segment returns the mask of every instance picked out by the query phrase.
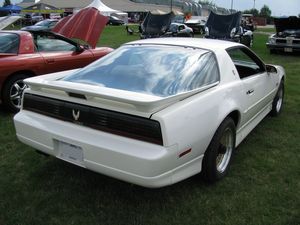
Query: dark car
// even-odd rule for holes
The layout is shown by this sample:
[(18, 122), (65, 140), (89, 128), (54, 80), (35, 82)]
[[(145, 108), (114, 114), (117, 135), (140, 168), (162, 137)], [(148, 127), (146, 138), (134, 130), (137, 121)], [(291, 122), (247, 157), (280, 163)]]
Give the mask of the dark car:
[(124, 25), (124, 21), (120, 19), (115, 16), (109, 16), (109, 20), (108, 20), (107, 24), (112, 25)]
[(206, 23), (205, 32), (205, 38), (216, 39), (231, 41), (241, 43), (249, 47), (251, 47), (253, 43), (253, 32), (250, 30), (245, 29), (247, 28), (242, 27), (241, 20), (241, 12), (233, 13), (235, 14), (225, 15), (221, 15), (211, 12), (208, 19)]
[(30, 30), (39, 31), (49, 31), (57, 24), (58, 20), (56, 19), (47, 19), (36, 23), (35, 25), (23, 27), (21, 30), (25, 30), (30, 31)]
[(278, 51), (289, 52), (300, 52), (300, 18), (293, 16), (295, 17), (279, 18), (274, 18), (274, 21), (276, 29), (276, 33), (271, 35), (269, 38), (268, 42), (266, 44), (269, 49), (270, 49), (270, 53), (274, 53)]

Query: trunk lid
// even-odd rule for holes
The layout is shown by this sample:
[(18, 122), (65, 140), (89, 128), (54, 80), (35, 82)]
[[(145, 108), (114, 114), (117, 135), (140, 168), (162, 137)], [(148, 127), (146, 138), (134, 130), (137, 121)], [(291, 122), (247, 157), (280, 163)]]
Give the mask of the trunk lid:
[(70, 73), (74, 72), (75, 70), (68, 71), (30, 78), (25, 80), (25, 82), (30, 88), (27, 92), (48, 97), (92, 106), (139, 116), (150, 118), (152, 114), (165, 108), (188, 97), (205, 90), (213, 86), (217, 85), (217, 83), (213, 84), (191, 91), (168, 97), (162, 97), (128, 91), (103, 87), (87, 84), (69, 82), (60, 80), (63, 77)]

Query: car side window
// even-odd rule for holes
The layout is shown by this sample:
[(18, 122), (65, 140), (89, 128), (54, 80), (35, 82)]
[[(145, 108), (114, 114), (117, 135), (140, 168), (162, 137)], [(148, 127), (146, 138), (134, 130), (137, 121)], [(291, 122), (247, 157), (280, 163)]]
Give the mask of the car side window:
[(19, 45), (19, 36), (15, 34), (3, 33), (1, 34), (0, 35), (0, 53), (9, 53), (16, 54), (18, 53)]
[(251, 76), (265, 72), (265, 68), (263, 63), (250, 51), (245, 48), (234, 48), (227, 50), (227, 52), (231, 58), (238, 72), (241, 79), (247, 78), (247, 77)]
[(220, 79), (219, 71), (217, 61), (214, 54), (210, 53), (208, 53), (204, 55), (198, 60), (198, 65), (195, 70), (193, 74), (192, 85), (195, 88), (207, 85), (212, 84), (219, 81)]
[(38, 51), (43, 52), (51, 52), (70, 51), (75, 51), (76, 49), (77, 48), (73, 45), (63, 40), (58, 39), (53, 36), (47, 35), (37, 35), (36, 40), (36, 46)]
[(179, 26), (178, 30), (180, 30), (178, 31), (184, 30), (184, 26), (180, 25), (182, 26)]

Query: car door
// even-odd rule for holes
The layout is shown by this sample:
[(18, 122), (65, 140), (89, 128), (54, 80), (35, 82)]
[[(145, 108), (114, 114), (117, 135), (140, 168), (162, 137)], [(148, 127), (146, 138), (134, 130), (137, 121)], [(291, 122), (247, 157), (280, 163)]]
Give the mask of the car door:
[(272, 76), (267, 73), (265, 67), (264, 63), (252, 52), (248, 48), (242, 47), (237, 47), (227, 50), (236, 68), (240, 78), (240, 82), (242, 83), (243, 91), (241, 96), (239, 96), (242, 102), (241, 101), (243, 113), (242, 111), (241, 125), (253, 119), (258, 116), (270, 101), (272, 101), (270, 93), (277, 87)]
[(45, 63), (44, 64), (43, 73), (51, 73), (66, 70), (84, 67), (85, 66), (93, 61), (94, 61), (94, 56), (92, 52), (88, 50), (83, 49), (82, 48), (80, 52), (76, 47), (76, 45), (65, 40), (59, 38), (50, 34), (39, 34), (41, 35), (36, 35), (35, 39), (37, 50), (43, 58)]

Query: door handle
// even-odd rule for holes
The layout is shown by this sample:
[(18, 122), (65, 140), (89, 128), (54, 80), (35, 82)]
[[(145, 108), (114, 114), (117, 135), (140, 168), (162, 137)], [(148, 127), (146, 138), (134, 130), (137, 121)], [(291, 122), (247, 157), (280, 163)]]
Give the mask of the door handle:
[(251, 89), (247, 91), (246, 94), (249, 95), (253, 93), (254, 91), (254, 89)]

